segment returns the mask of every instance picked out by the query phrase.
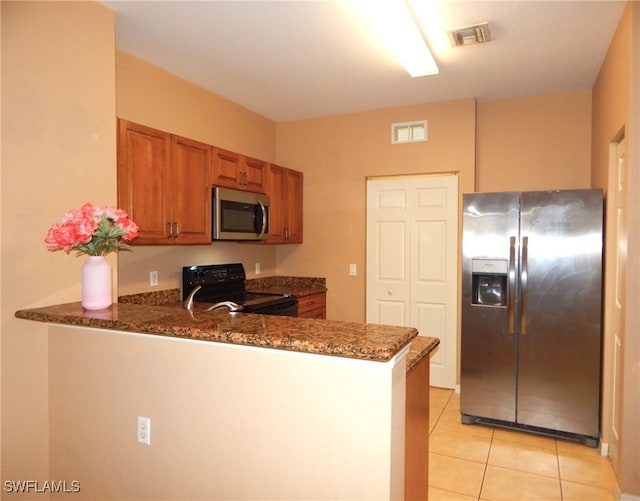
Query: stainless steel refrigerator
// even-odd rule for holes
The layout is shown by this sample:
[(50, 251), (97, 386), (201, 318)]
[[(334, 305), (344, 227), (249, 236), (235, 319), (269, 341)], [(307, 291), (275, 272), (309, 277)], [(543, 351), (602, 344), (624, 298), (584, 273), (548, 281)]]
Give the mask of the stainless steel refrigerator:
[(463, 194), (462, 273), (461, 411), (463, 423), (480, 422), (574, 439), (595, 447), (599, 438), (601, 380), (603, 232), (603, 194), (601, 190), (565, 190), (561, 191), (486, 193)]

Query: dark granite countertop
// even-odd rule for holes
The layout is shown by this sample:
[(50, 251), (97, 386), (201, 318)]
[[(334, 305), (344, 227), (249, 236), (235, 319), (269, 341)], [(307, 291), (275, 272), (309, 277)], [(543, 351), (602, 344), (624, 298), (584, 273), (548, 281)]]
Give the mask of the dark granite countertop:
[(325, 278), (313, 277), (269, 276), (271, 277), (264, 277), (247, 280), (245, 285), (248, 290), (255, 292), (263, 292), (279, 294), (291, 294), (297, 297), (303, 297), (315, 294), (322, 293), (327, 291), (326, 282)]
[(407, 354), (406, 370), (408, 374), (420, 364), (423, 360), (428, 363), (429, 361), (429, 357), (437, 347), (439, 344), (439, 339), (420, 335), (412, 340), (409, 353)]
[[(79, 302), (16, 311), (17, 318), (50, 323), (123, 331), (268, 348), (385, 362), (389, 360), (418, 335), (416, 328), (387, 326), (361, 323), (239, 313), (235, 314), (229, 313), (224, 308), (211, 312), (203, 311), (207, 304), (197, 304), (193, 316), (178, 303), (168, 304), (138, 304), (119, 302), (105, 310), (91, 311), (84, 310)], [(420, 340), (416, 363), (438, 345), (439, 339), (425, 337), (427, 344)]]

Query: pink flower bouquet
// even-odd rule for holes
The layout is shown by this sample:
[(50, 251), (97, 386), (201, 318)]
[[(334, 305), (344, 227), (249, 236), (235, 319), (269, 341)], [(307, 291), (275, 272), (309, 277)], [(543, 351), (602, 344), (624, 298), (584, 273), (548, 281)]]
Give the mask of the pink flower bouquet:
[(127, 243), (138, 237), (139, 229), (135, 223), (128, 219), (128, 215), (125, 211), (112, 207), (102, 207), (86, 203), (64, 214), (61, 223), (55, 223), (49, 229), (44, 241), (48, 251), (64, 250), (68, 254), (74, 249), (78, 255), (86, 254), (90, 256), (103, 256), (111, 252), (131, 249)]

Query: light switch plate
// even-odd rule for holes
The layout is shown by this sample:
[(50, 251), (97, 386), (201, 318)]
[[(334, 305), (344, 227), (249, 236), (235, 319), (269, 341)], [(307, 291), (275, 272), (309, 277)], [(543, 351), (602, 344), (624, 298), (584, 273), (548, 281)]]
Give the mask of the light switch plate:
[(150, 418), (146, 417), (138, 416), (137, 427), (137, 436), (138, 442), (143, 444), (150, 445)]

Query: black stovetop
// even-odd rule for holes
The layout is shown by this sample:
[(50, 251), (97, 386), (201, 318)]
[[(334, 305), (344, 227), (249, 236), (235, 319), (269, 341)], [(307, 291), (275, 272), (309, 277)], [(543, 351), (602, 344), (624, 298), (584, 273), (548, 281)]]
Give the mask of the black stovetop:
[(218, 265), (195, 265), (183, 267), (181, 295), (182, 301), (186, 300), (195, 287), (201, 286), (200, 290), (196, 292), (194, 299), (199, 302), (213, 303), (223, 301), (231, 301), (243, 305), (243, 311), (248, 312), (267, 311), (272, 307), (281, 307), (288, 304), (297, 303), (297, 299), (293, 295), (247, 292), (245, 288), (246, 275), (242, 263), (233, 263)]

